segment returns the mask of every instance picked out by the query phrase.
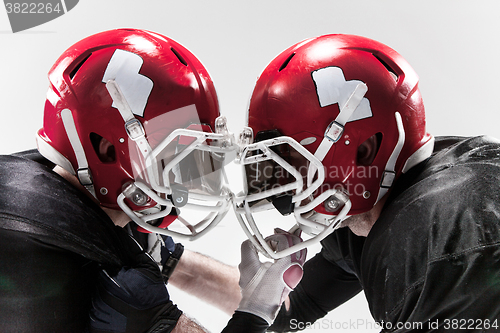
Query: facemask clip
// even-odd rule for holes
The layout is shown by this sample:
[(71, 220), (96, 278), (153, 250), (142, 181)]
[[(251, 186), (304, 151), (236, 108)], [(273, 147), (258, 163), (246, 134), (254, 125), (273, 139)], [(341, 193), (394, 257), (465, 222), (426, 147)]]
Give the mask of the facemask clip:
[(337, 211), (342, 207), (343, 207), (348, 200), (348, 196), (344, 193), (339, 191), (335, 194), (329, 197), (324, 203), (325, 210), (332, 213)]
[(135, 205), (140, 206), (144, 206), (148, 203), (148, 199), (149, 197), (140, 189), (133, 183), (128, 183), (123, 186), (123, 193), (127, 199), (131, 200)]
[(171, 196), (171, 200), (174, 206), (177, 207), (181, 207), (186, 205), (188, 201), (188, 189), (185, 187), (179, 184), (172, 184), (170, 187), (172, 192)]
[(242, 153), (244, 149), (247, 145), (252, 144), (254, 140), (253, 130), (249, 127), (245, 127), (240, 134), (238, 140), (238, 146), (240, 147), (237, 154), (237, 160), (239, 161), (241, 158)]

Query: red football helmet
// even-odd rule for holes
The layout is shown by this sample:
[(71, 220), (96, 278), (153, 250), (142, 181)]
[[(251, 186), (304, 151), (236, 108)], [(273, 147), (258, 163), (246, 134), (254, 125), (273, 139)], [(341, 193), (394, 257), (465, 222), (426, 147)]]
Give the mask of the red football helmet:
[[(253, 217), (255, 213), (276, 207), (283, 215), (293, 213), (300, 228), (315, 237), (309, 241), (319, 241), (328, 235), (348, 216), (367, 212), (386, 194), (398, 176), (429, 156), (433, 149), (433, 138), (426, 132), (424, 107), (418, 86), (418, 76), (400, 54), (385, 45), (364, 37), (337, 34), (317, 37), (300, 42), (281, 53), (266, 67), (257, 82), (251, 97), (248, 114), (248, 126), (241, 136), (246, 144), (240, 155), (240, 162), (246, 169), (246, 194), (234, 202), (240, 222), (250, 239), (261, 241), (257, 245), (271, 257), (278, 258), (294, 252), (299, 248), (291, 248), (285, 253), (276, 254), (265, 244)], [(370, 138), (375, 138), (379, 148), (370, 164), (359, 163), (358, 147)], [(298, 246), (308, 246), (309, 240)]]
[[(64, 52), (48, 73), (50, 85), (45, 106), (43, 128), (39, 130), (37, 138), (38, 148), (42, 155), (77, 177), (82, 185), (105, 207), (124, 210), (130, 218), (146, 230), (183, 238), (193, 239), (203, 234), (220, 221), (230, 206), (230, 193), (225, 183), (223, 166), (228, 154), (234, 150), (233, 138), (227, 130), (224, 117), (219, 117), (219, 106), (214, 85), (206, 69), (190, 51), (170, 38), (149, 31), (132, 29), (117, 29), (96, 34), (79, 41)], [(174, 220), (180, 221), (189, 231), (174, 231)], [(191, 223), (185, 218), (188, 211), (199, 211), (190, 217), (197, 222)]]

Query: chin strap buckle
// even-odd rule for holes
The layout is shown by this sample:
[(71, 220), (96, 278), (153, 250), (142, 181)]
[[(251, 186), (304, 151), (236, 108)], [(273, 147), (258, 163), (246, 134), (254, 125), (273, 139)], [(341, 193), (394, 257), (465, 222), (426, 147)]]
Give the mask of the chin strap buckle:
[(77, 170), (77, 176), (81, 185), (84, 186), (84, 187), (93, 185), (93, 180), (92, 175), (89, 168), (81, 168)]

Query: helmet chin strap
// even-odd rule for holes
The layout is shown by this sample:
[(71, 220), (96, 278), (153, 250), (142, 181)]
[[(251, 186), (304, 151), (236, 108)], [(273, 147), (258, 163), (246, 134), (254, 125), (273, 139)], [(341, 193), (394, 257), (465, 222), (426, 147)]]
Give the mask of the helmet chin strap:
[[(335, 120), (330, 123), (326, 130), (322, 141), (314, 154), (315, 157), (322, 162), (332, 147), (341, 137), (344, 131), (345, 125), (361, 102), (368, 89), (365, 83), (359, 83), (349, 97), (345, 104), (341, 107), (340, 111)], [(311, 185), (314, 175), (317, 170), (313, 166), (308, 169), (307, 182), (309, 187)]]
[[(146, 138), (144, 129), (142, 125), (135, 117), (132, 110), (129, 105), (125, 97), (121, 91), (119, 86), (115, 80), (108, 80), (106, 83), (106, 87), (116, 106), (125, 123), (125, 128), (128, 135), (130, 139), (134, 141), (137, 145), (142, 154), (145, 159), (150, 154), (152, 150), (150, 145)], [(155, 177), (157, 174), (155, 171)], [(151, 167), (155, 167), (154, 165)]]
[(336, 143), (341, 137), (344, 131), (344, 127), (351, 117), (354, 112), (361, 102), (368, 89), (365, 83), (359, 83), (342, 108), (341, 108), (339, 113), (335, 120), (327, 127), (322, 141), (314, 154), (322, 162), (334, 143)]

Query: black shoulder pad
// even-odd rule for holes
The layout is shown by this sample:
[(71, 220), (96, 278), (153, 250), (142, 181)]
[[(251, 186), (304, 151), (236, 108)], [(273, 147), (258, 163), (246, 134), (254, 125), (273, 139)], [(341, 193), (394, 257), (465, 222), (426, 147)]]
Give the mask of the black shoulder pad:
[(30, 233), (37, 239), (46, 243), (60, 247), (79, 254), (90, 259), (104, 264), (121, 265), (126, 261), (125, 257), (126, 241), (127, 234), (122, 228), (116, 227), (102, 209), (83, 193), (74, 187), (64, 179), (43, 165), (24, 158), (13, 156), (0, 156), (0, 228), (20, 231)]

